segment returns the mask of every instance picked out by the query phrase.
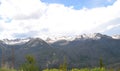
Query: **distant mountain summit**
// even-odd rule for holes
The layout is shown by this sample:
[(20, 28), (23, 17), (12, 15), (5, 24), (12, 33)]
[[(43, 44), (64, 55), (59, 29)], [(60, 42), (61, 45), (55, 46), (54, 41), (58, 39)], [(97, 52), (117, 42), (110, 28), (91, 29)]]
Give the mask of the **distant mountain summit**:
[[(52, 43), (57, 41), (64, 40), (71, 41), (79, 39), (91, 39), (95, 40), (104, 38), (115, 39), (120, 39), (120, 35), (116, 35), (110, 36), (99, 33), (95, 33), (91, 34), (87, 34), (77, 35), (72, 37), (68, 36), (54, 37), (50, 38), (49, 36), (46, 40), (43, 40), (49, 43)], [(26, 38), (24, 39), (11, 39), (13, 40), (6, 39), (0, 40), (5, 44), (11, 45), (18, 44), (23, 44), (31, 40), (31, 41), (34, 40), (39, 40), (37, 39), (41, 40), (43, 39), (37, 38)]]
[(46, 42), (51, 43), (58, 41), (64, 40), (69, 41), (78, 40), (83, 39), (81, 40), (91, 39), (95, 40), (102, 39), (119, 39), (119, 36), (117, 35), (113, 37), (114, 36), (110, 36), (99, 33), (94, 33), (92, 34), (85, 34), (73, 36), (71, 37), (69, 36), (65, 37), (67, 36), (57, 37), (51, 38), (49, 37), (45, 40)]
[(14, 40), (4, 39), (0, 41), (3, 41), (4, 44), (12, 45), (19, 44), (23, 44), (29, 41), (31, 39), (30, 38), (26, 39), (12, 39)]
[(95, 40), (103, 38), (113, 38), (110, 36), (104, 35), (99, 33), (95, 33), (93, 34), (85, 34), (77, 36), (76, 39), (94, 39)]

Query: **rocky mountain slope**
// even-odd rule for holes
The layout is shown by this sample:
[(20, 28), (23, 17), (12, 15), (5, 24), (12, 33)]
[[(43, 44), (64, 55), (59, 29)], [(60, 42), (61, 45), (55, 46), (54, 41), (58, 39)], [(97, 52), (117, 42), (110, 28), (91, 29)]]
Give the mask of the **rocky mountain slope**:
[(28, 55), (33, 55), (35, 58), (39, 67), (43, 68), (50, 67), (59, 67), (59, 66), (64, 60), (65, 57), (67, 61), (67, 63), (69, 68), (74, 67), (94, 67), (99, 65), (99, 59), (102, 58), (104, 63), (106, 66), (110, 66), (116, 64), (116, 63), (120, 63), (120, 40), (118, 37), (120, 36), (113, 36), (115, 37), (105, 35), (98, 33), (94, 33), (96, 34), (91, 34), (87, 35), (85, 34), (74, 37), (63, 37), (54, 39), (48, 38), (47, 40), (43, 40), (39, 38), (34, 38), (20, 39), (10, 40), (8, 39), (0, 40), (0, 61), (2, 61), (1, 59), (3, 58), (2, 54), (4, 51), (4, 62), (8, 64), (9, 65), (11, 65), (12, 61), (12, 56), (13, 50), (14, 48), (15, 66), (16, 67), (17, 67), (21, 65), (25, 60), (25, 56)]

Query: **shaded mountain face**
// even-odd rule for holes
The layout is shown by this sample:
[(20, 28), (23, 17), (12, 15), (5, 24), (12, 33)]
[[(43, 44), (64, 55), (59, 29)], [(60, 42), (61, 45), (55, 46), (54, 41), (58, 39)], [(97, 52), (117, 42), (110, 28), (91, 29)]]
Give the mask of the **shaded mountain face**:
[(120, 63), (120, 40), (117, 35), (117, 39), (110, 36), (105, 35), (98, 33), (94, 33), (96, 34), (85, 35), (87, 34), (77, 36), (73, 38), (63, 37), (55, 40), (55, 39), (53, 40), (49, 38), (50, 39), (49, 41), (47, 40), (45, 41), (39, 38), (33, 38), (23, 39), (11, 40), (5, 39), (7, 40), (1, 40), (0, 43), (0, 61), (2, 61), (2, 51), (4, 51), (4, 62), (7, 63), (9, 64), (7, 65), (11, 65), (13, 59), (12, 58), (13, 48), (14, 50), (15, 66), (16, 68), (20, 66), (21, 64), (25, 62), (25, 56), (28, 55), (33, 55), (35, 58), (39, 67), (43, 68), (50, 67), (56, 67), (58, 68), (61, 63), (63, 63), (65, 57), (67, 61), (67, 63), (69, 68), (74, 67), (92, 67), (99, 66), (99, 59), (102, 58), (105, 65), (107, 66), (111, 66), (117, 63), (117, 64)]

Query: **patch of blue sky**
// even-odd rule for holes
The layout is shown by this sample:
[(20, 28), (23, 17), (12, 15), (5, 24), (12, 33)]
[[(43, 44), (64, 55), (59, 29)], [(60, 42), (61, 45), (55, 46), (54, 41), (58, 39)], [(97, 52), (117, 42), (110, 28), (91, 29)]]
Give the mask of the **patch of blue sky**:
[(3, 19), (0, 15), (0, 20), (2, 20)]
[(36, 35), (37, 35), (38, 31), (28, 31), (30, 32), (22, 33), (14, 33), (12, 36), (16, 38), (25, 38), (32, 37)]
[[(97, 29), (102, 29), (106, 31), (102, 32), (105, 34), (112, 35), (116, 34), (120, 34), (120, 24), (119, 26), (120, 22), (120, 18), (116, 18), (118, 19), (114, 19), (106, 23), (104, 24), (106, 25), (102, 25), (96, 28)], [(107, 27), (111, 26), (110, 29)], [(113, 29), (112, 27), (113, 25)], [(106, 28), (107, 30), (105, 30)], [(107, 29), (107, 28), (108, 28), (109, 29)]]
[(14, 33), (12, 36), (16, 38), (24, 38), (31, 37), (31, 35), (26, 33), (18, 34), (20, 33)]
[(9, 23), (13, 20), (11, 18), (7, 18), (5, 21), (5, 23)]
[(104, 32), (105, 33), (109, 35), (111, 35), (120, 34), (120, 30), (119, 32), (120, 28), (120, 25), (119, 27), (116, 27)]
[(82, 9), (83, 7), (90, 8), (103, 7), (105, 7), (113, 4), (116, 0), (40, 0), (43, 2), (50, 4), (54, 3), (61, 4), (62, 4), (68, 7), (73, 6), (75, 10), (76, 9)]

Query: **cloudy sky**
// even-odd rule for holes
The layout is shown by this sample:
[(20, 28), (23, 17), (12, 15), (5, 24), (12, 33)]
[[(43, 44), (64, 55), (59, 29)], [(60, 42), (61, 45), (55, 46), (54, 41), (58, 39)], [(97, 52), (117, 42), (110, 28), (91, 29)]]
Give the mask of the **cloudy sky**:
[(42, 38), (56, 36), (71, 36), (86, 33), (102, 33), (110, 35), (119, 34), (120, 34), (120, 0), (0, 0), (0, 39), (9, 38), (17, 38), (36, 37), (40, 37)]

